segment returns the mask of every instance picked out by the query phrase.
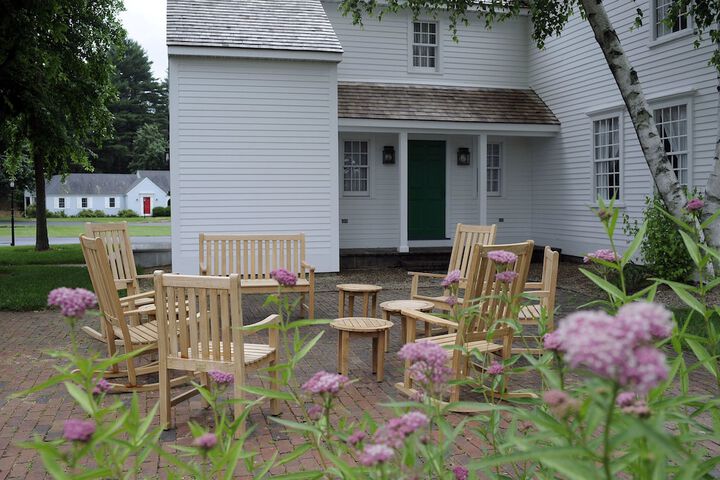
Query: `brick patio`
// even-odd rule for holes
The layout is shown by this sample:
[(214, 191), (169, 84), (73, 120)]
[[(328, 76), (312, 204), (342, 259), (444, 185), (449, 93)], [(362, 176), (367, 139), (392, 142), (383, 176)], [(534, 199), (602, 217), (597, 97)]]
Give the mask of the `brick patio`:
[[(38, 434), (49, 440), (61, 436), (63, 420), (82, 414), (60, 387), (25, 399), (7, 399), (8, 394), (34, 386), (51, 375), (55, 361), (42, 352), (66, 347), (69, 343), (68, 330), (58, 313), (52, 312), (34, 312), (20, 313), (0, 312), (0, 328), (3, 334), (0, 340), (0, 389), (3, 393), (0, 403), (0, 480), (46, 478), (42, 465), (32, 451), (23, 450), (15, 444)], [(397, 322), (391, 333), (390, 350), (386, 358), (385, 382), (377, 383), (371, 373), (370, 341), (351, 341), (350, 377), (359, 379), (339, 396), (345, 417), (358, 420), (365, 412), (377, 419), (393, 417), (392, 412), (380, 404), (400, 397), (393, 385), (402, 379), (402, 366), (396, 355), (401, 343)], [(321, 275), (318, 282), (317, 308), (318, 318), (335, 318), (337, 311), (337, 295), (334, 288), (335, 283), (360, 282), (376, 282), (385, 287), (379, 297), (379, 301), (408, 298), (410, 281), (404, 272), (390, 269), (381, 271), (367, 271), (344, 274)], [(269, 458), (275, 451), (288, 452), (305, 441), (299, 436), (288, 436), (282, 428), (268, 419), (269, 408), (267, 404), (251, 411), (250, 422), (255, 428), (247, 447), (259, 451), (263, 458)], [(319, 370), (335, 371), (337, 334), (328, 327), (310, 327), (325, 330), (325, 334), (314, 350), (307, 356), (297, 374), (300, 380), (306, 379)], [(163, 442), (189, 444), (192, 439), (186, 421), (191, 420), (206, 425), (210, 422), (209, 412), (203, 409), (199, 399), (195, 398), (174, 408), (177, 428), (163, 433)], [(461, 463), (482, 455), (482, 445), (477, 437), (471, 435), (458, 440), (454, 461)], [(562, 312), (569, 312), (589, 299), (568, 286), (562, 287), (562, 278), (557, 300)], [(243, 300), (244, 313), (247, 323), (259, 320), (272, 311), (262, 309), (262, 297), (246, 296)], [(286, 466), (289, 471), (308, 468), (319, 468), (316, 459), (310, 454)], [(144, 474), (155, 475), (163, 465), (154, 455), (144, 466)], [(146, 411), (157, 401), (157, 393), (142, 393), (139, 398)], [(693, 389), (710, 392), (713, 388), (711, 380), (701, 375)], [(534, 386), (536, 379), (532, 378), (512, 379), (511, 388)], [(90, 350), (98, 348), (98, 343), (81, 335), (81, 348)], [(283, 405), (284, 418), (300, 420), (298, 413)]]

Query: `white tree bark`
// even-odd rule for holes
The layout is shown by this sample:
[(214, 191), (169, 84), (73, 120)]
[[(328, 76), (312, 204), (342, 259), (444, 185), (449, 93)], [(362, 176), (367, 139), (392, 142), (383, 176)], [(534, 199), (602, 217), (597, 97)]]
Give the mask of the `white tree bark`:
[[(701, 219), (704, 220), (711, 216), (720, 209), (720, 132), (719, 137), (716, 143), (713, 164), (713, 170), (708, 179), (705, 190), (705, 207), (702, 212)], [(710, 246), (720, 250), (720, 220), (716, 220), (704, 229), (705, 242)], [(717, 272), (720, 265), (716, 265)]]
[[(679, 218), (683, 216), (683, 208), (687, 202), (685, 194), (678, 181), (671, 164), (667, 157), (648, 104), (643, 93), (637, 73), (632, 66), (611, 23), (601, 0), (579, 0), (594, 33), (596, 40), (606, 59), (631, 118), (645, 158), (658, 191), (670, 213)], [(720, 188), (720, 176), (718, 180)]]

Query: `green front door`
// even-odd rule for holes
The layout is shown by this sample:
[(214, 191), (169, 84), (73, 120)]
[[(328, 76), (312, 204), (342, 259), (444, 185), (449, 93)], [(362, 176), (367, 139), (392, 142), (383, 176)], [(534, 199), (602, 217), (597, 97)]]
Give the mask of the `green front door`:
[(446, 149), (444, 141), (408, 141), (408, 240), (422, 240), (445, 239), (445, 201), (446, 197), (445, 184), (445, 155)]

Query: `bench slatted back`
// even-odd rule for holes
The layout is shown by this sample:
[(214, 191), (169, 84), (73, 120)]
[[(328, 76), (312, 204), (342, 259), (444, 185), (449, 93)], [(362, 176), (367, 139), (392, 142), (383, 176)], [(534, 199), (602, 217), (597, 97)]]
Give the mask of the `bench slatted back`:
[(495, 243), (496, 233), (496, 224), (487, 226), (481, 225), (467, 225), (458, 223), (456, 229), (452, 251), (448, 271), (448, 273), (454, 270), (459, 270), (463, 278), (467, 278), (468, 271), (471, 261), (471, 255), (472, 247), (477, 244), (484, 245), (491, 245)]
[(281, 268), (285, 269), (296, 274), (300, 274), (302, 270), (301, 262), (305, 259), (305, 234), (279, 235), (201, 234), (199, 241), (200, 249), (199, 253), (200, 265), (205, 267), (207, 275), (229, 275), (235, 273), (239, 274), (242, 280), (270, 279), (270, 271)]

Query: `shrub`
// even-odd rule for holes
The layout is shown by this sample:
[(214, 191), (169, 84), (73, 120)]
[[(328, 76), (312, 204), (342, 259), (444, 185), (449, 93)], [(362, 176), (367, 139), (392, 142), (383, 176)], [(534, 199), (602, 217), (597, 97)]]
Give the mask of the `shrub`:
[(35, 218), (36, 214), (36, 204), (32, 204), (27, 207), (26, 207), (24, 216), (28, 218)]
[[(687, 251), (677, 225), (666, 214), (667, 210), (660, 197), (656, 196), (646, 198), (643, 214), (644, 220), (647, 224), (647, 231), (640, 248), (641, 258), (650, 271), (651, 275), (668, 280), (684, 282), (690, 279), (695, 269), (691, 258)], [(626, 215), (624, 228), (626, 235), (635, 236), (638, 232), (637, 224), (630, 224)]]
[(139, 215), (134, 211), (130, 209), (125, 209), (119, 211), (117, 216), (120, 217), (127, 218), (138, 217)]
[(171, 211), (170, 207), (166, 207), (159, 206), (152, 208), (152, 216), (155, 217), (168, 217), (171, 215)]
[(57, 212), (51, 211), (47, 211), (46, 213), (46, 217), (49, 218), (66, 218), (67, 214), (63, 211), (62, 210)]
[(94, 218), (105, 217), (107, 216), (105, 212), (101, 210), (100, 210), (85, 209), (80, 211), (77, 215), (77, 217), (82, 218)]

